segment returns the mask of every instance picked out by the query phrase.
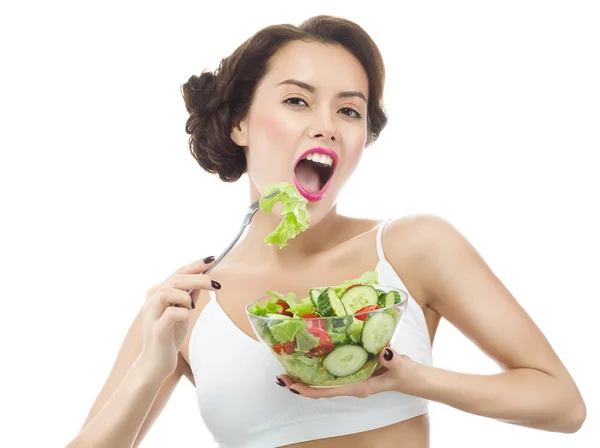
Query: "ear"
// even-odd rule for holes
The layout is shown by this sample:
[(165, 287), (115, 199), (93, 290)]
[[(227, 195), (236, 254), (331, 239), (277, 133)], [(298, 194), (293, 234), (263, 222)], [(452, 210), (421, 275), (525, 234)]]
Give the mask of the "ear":
[(233, 120), (232, 125), (230, 136), (233, 142), (237, 145), (241, 147), (248, 147), (248, 121), (247, 117), (240, 120)]

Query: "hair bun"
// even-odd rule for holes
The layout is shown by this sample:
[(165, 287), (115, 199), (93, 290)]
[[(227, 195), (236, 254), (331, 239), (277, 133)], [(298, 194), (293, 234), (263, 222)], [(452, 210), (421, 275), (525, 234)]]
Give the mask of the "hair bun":
[(189, 114), (198, 114), (203, 116), (214, 113), (218, 108), (220, 103), (217, 85), (217, 78), (211, 71), (203, 71), (200, 76), (192, 75), (186, 83), (182, 87), (182, 92), (184, 99), (186, 108)]

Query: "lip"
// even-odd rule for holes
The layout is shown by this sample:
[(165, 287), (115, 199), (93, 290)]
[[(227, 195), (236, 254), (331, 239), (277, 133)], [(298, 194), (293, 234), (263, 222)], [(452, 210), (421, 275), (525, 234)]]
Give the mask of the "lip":
[[(317, 147), (305, 151), (297, 160), (294, 165), (293, 176), (294, 185), (302, 196), (306, 198), (310, 202), (316, 202), (322, 199), (328, 188), (333, 178), (339, 159), (337, 153), (333, 149), (327, 148)], [(333, 158), (332, 174), (320, 192), (316, 193), (317, 194), (308, 192), (302, 188), (297, 179), (295, 173), (295, 168), (299, 161), (303, 159), (307, 155), (314, 152), (327, 155)]]

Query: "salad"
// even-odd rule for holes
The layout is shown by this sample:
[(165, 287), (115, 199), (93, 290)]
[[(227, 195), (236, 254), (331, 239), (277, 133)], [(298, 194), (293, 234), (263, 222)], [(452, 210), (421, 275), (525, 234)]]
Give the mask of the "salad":
[(280, 213), (283, 217), (279, 224), (264, 240), (267, 244), (274, 245), (278, 245), (280, 249), (288, 245), (287, 241), (307, 229), (309, 225), (309, 214), (306, 208), (308, 200), (303, 197), (294, 186), (288, 183), (283, 182), (268, 185), (264, 190), (263, 195), (267, 196), (278, 190), (281, 192), (272, 198), (268, 199), (261, 198), (259, 202), (259, 208), (267, 213), (271, 213), (274, 206), (277, 202), (282, 202), (283, 207)]
[(310, 289), (308, 296), (299, 300), (294, 293), (283, 294), (268, 289), (267, 294), (273, 300), (266, 300), (263, 305), (256, 301), (247, 306), (247, 312), (257, 336), (268, 345), (290, 375), (298, 381), (314, 386), (333, 386), (353, 383), (367, 379), (379, 365), (376, 355), (391, 342), (406, 306), (406, 293), (391, 287), (379, 285), (377, 272), (366, 272), (361, 277), (347, 281), (337, 286)]

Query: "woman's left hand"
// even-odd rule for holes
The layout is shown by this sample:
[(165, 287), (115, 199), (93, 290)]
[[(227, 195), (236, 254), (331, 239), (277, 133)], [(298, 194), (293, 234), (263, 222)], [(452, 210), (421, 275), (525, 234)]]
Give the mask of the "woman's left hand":
[(408, 393), (417, 376), (417, 372), (418, 364), (407, 356), (399, 354), (389, 347), (381, 351), (379, 358), (381, 365), (375, 373), (368, 379), (362, 382), (345, 386), (328, 388), (315, 388), (296, 382), (288, 375), (282, 374), (277, 378), (284, 382), (286, 387), (291, 391), (308, 398), (325, 398), (337, 396), (354, 396), (360, 398), (364, 398), (373, 394), (386, 391), (394, 391)]

